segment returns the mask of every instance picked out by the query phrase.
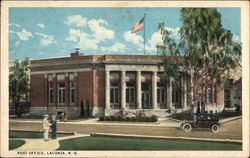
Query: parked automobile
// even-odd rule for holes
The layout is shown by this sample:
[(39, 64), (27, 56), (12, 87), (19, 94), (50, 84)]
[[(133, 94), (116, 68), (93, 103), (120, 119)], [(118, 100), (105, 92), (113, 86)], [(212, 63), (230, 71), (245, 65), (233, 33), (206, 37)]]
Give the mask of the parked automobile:
[(189, 121), (184, 121), (180, 123), (180, 129), (182, 129), (186, 132), (190, 132), (193, 128), (207, 128), (212, 129), (210, 130), (214, 133), (218, 133), (220, 128), (219, 120), (217, 116), (213, 115), (209, 115), (201, 114), (197, 117), (197, 120)]

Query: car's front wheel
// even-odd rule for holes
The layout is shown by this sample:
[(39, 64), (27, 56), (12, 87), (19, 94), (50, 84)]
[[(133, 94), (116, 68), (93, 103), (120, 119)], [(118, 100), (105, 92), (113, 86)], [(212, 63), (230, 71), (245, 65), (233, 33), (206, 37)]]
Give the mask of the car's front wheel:
[(183, 126), (183, 130), (186, 132), (190, 132), (192, 129), (192, 127), (190, 123), (185, 123)]
[(217, 124), (213, 124), (215, 125), (212, 125), (211, 129), (213, 133), (218, 133), (219, 131), (219, 126)]

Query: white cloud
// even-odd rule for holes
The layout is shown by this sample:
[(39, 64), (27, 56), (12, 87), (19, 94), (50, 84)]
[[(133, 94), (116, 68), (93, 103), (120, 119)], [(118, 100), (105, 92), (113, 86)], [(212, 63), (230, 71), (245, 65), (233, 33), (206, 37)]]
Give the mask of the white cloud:
[(100, 41), (102, 41), (108, 39), (113, 39), (114, 37), (115, 32), (109, 29), (108, 29), (105, 27), (103, 27), (108, 25), (107, 21), (106, 21), (102, 19), (97, 20), (93, 19), (92, 19), (88, 21), (88, 25), (90, 29), (93, 33), (93, 37)]
[(130, 42), (137, 46), (141, 49), (143, 48), (143, 38), (141, 36), (134, 33), (131, 33), (131, 31), (126, 31), (125, 33), (124, 31), (123, 38), (128, 42)]
[(15, 32), (19, 38), (20, 40), (24, 40), (24, 41), (28, 40), (33, 37), (32, 33), (23, 28), (21, 32)]
[(109, 47), (100, 47), (100, 50), (106, 52), (124, 52), (126, 48), (126, 46), (122, 43), (118, 42), (113, 45)]
[(82, 27), (86, 25), (87, 25), (87, 18), (83, 17), (82, 16), (78, 14), (79, 15), (74, 15), (67, 17), (67, 19), (63, 22), (66, 24), (70, 26), (71, 25), (76, 25), (78, 27)]
[[(76, 43), (75, 47), (78, 47), (83, 50), (92, 49), (99, 49), (99, 46), (98, 46), (101, 42), (105, 42), (106, 40), (110, 40), (114, 39), (115, 33), (113, 30), (107, 28), (108, 24), (108, 22), (103, 19), (88, 19), (79, 15), (75, 15), (68, 17), (64, 24), (70, 25), (73, 25), (77, 27), (81, 27), (81, 29), (78, 29), (70, 28), (68, 37), (66, 39), (67, 41), (71, 41)], [(91, 30), (87, 32), (89, 33), (84, 32), (85, 29)]]
[(43, 29), (45, 28), (45, 25), (41, 23), (38, 23), (37, 26)]
[(157, 45), (161, 44), (163, 43), (162, 39), (162, 35), (161, 35), (160, 31), (153, 33), (151, 37), (148, 41), (146, 46), (145, 47), (146, 51), (151, 52), (155, 52), (157, 51), (156, 46)]
[(176, 40), (180, 40), (180, 36), (178, 32), (180, 29), (181, 28), (176, 28), (166, 27), (164, 28), (172, 33), (170, 37), (174, 38)]
[(20, 26), (19, 24), (10, 23), (9, 26), (21, 27)]
[(45, 33), (36, 32), (35, 35), (43, 37), (40, 39), (40, 45), (43, 46), (47, 46), (54, 43), (57, 43), (57, 41), (55, 40), (53, 35), (43, 34)]
[(15, 47), (19, 46), (20, 45), (20, 41), (16, 41), (15, 43)]

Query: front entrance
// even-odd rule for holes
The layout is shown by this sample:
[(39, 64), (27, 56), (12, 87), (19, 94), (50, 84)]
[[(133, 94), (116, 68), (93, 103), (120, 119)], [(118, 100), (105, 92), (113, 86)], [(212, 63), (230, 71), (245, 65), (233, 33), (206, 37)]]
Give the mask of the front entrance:
[(150, 84), (148, 83), (142, 83), (141, 89), (142, 91), (141, 90), (142, 94), (141, 98), (142, 100), (141, 99), (142, 104), (142, 108), (145, 109), (150, 109)]
[(150, 105), (149, 102), (150, 104), (150, 98), (149, 91), (146, 91), (142, 92), (142, 108), (145, 109), (149, 109)]
[(177, 108), (182, 108), (181, 104), (182, 104), (181, 100), (181, 96), (182, 94), (180, 89), (178, 88), (174, 89), (173, 88), (172, 95), (172, 102), (174, 107)]

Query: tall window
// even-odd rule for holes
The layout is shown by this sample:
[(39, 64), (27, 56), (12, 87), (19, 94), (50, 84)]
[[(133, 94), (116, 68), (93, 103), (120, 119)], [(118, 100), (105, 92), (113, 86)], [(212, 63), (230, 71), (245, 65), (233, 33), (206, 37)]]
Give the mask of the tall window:
[(110, 87), (110, 103), (111, 103), (115, 104), (113, 103), (119, 103), (119, 83), (117, 82), (111, 82)]
[(49, 93), (48, 94), (49, 97), (48, 98), (48, 103), (53, 103), (53, 83), (49, 83), (48, 88), (49, 92), (48, 90)]
[(157, 83), (157, 103), (160, 104), (164, 104), (165, 102), (165, 91), (164, 84), (162, 83)]
[(64, 104), (65, 102), (65, 83), (59, 83), (58, 86), (58, 103), (60, 104)]
[(133, 82), (127, 82), (126, 85), (126, 103), (130, 104), (134, 104), (135, 102), (135, 83)]
[(74, 91), (74, 82), (70, 82), (70, 103), (73, 104), (74, 102), (74, 95), (75, 97), (74, 93), (75, 89)]

